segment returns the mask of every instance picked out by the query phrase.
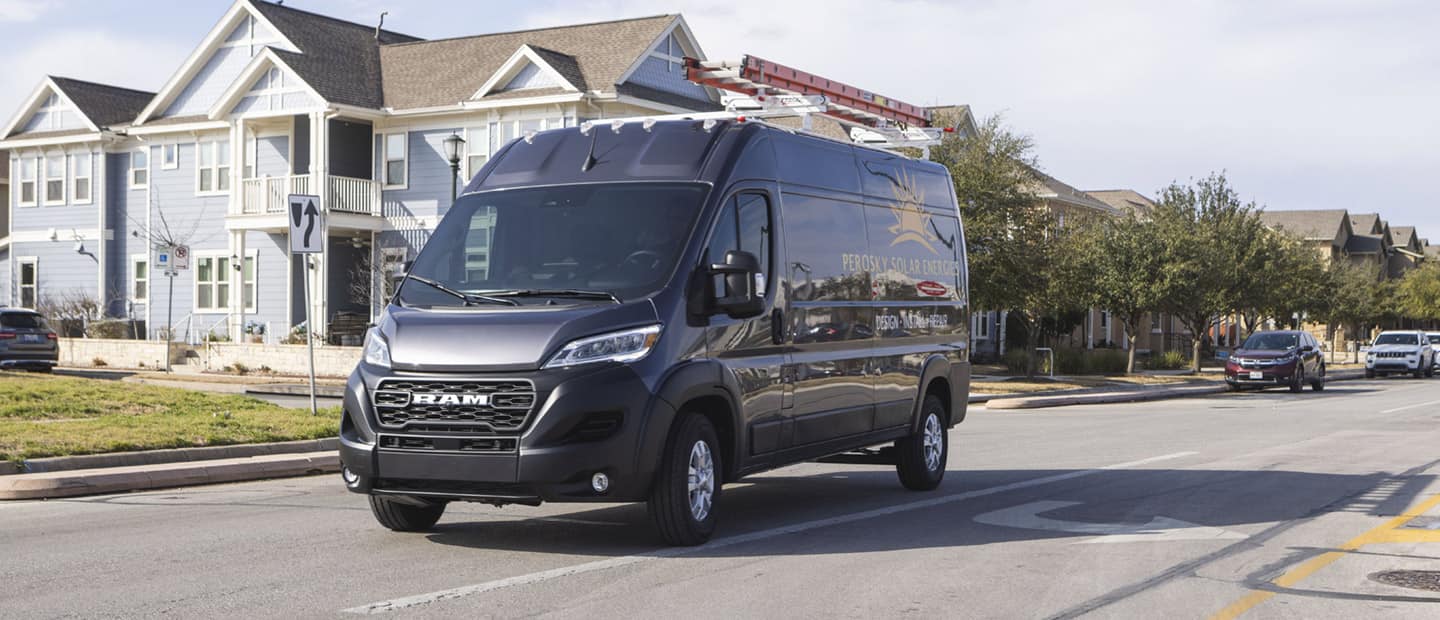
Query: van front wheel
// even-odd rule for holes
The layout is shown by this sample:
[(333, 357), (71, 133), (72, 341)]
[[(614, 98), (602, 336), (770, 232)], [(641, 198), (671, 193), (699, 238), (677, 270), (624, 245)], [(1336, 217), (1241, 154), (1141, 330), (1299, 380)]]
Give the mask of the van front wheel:
[(922, 420), (919, 432), (895, 442), (895, 448), (898, 455), (897, 472), (902, 485), (911, 490), (926, 491), (936, 489), (943, 479), (948, 457), (948, 435), (945, 423), (946, 411), (940, 399), (932, 394), (925, 397), (921, 411)]
[(690, 412), (681, 417), (669, 438), (647, 506), (650, 517), (664, 540), (670, 545), (687, 546), (702, 544), (710, 538), (716, 527), (716, 504), (720, 495), (723, 473), (720, 446), (714, 427), (705, 416)]
[(405, 503), (386, 497), (371, 495), (369, 499), (373, 514), (379, 523), (389, 529), (402, 532), (416, 532), (427, 531), (433, 527), (442, 515), (446, 507), (445, 502), (425, 505), (418, 505)]

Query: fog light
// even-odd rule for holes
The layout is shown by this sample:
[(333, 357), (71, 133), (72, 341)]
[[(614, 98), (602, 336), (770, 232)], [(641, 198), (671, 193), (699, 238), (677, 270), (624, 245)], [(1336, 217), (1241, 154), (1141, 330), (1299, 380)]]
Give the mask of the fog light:
[(597, 493), (604, 493), (608, 490), (610, 483), (608, 476), (603, 473), (595, 473), (592, 477), (592, 489)]
[(357, 485), (360, 479), (359, 475), (354, 472), (347, 466), (342, 468), (341, 474), (344, 481), (347, 485), (352, 487)]

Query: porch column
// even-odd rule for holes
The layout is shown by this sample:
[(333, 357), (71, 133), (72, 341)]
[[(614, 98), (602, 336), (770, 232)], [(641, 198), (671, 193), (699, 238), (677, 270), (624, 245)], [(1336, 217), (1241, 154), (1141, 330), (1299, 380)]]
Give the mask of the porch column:
[(232, 124), (230, 129), (229, 148), (230, 154), (229, 183), (230, 189), (228, 201), (228, 213), (235, 214), (244, 213), (242, 204), (244, 197), (243, 186), (244, 172), (244, 149), (246, 126), (244, 119), (238, 118)]
[(227, 276), (231, 284), (230, 306), (231, 318), (229, 331), (232, 342), (241, 342), (244, 338), (245, 313), (244, 296), (244, 266), (246, 258), (246, 231), (242, 230), (231, 231), (231, 239), (230, 244), (233, 263)]

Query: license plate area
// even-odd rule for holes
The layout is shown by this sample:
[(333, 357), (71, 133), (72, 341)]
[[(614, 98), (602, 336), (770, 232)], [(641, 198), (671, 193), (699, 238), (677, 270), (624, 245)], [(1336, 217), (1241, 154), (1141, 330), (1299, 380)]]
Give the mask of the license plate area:
[(1249, 379), (1254, 380), (1261, 380), (1265, 377), (1262, 371), (1251, 371), (1249, 374)]
[(39, 334), (23, 334), (19, 336), (19, 342), (27, 344), (38, 344), (43, 342), (43, 336)]

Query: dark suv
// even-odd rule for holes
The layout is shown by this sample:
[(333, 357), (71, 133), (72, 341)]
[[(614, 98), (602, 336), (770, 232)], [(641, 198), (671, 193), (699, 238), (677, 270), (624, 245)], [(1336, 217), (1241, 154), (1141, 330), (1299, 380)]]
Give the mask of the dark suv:
[(1239, 349), (1235, 350), (1226, 365), (1226, 382), (1233, 391), (1248, 386), (1263, 387), (1281, 385), (1288, 386), (1292, 392), (1300, 392), (1308, 381), (1315, 391), (1324, 390), (1325, 364), (1319, 343), (1306, 331), (1263, 331), (1251, 335)]
[(48, 372), (58, 363), (59, 352), (57, 334), (48, 325), (41, 315), (31, 310), (0, 308), (0, 368), (9, 369), (17, 368)]

